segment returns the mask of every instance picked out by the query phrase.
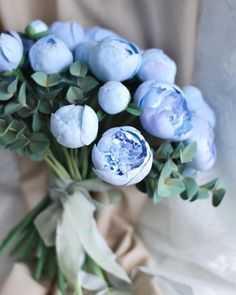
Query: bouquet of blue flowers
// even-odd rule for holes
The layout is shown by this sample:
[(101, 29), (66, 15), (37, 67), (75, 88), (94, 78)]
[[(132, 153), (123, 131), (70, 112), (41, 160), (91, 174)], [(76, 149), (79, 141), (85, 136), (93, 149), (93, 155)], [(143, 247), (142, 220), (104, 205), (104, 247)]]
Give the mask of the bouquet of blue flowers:
[(134, 185), (156, 204), (166, 197), (179, 197), (190, 202), (211, 197), (213, 205), (218, 206), (224, 197), (225, 191), (217, 178), (204, 184), (198, 184), (196, 178), (197, 173), (212, 168), (216, 158), (216, 149), (214, 143), (215, 116), (199, 89), (191, 85), (181, 88), (175, 84), (176, 63), (160, 49), (140, 50), (137, 45), (124, 39), (114, 32), (98, 27), (84, 29), (76, 22), (56, 22), (48, 27), (44, 22), (37, 20), (29, 23), (23, 33), (7, 31), (0, 34), (0, 146), (16, 152), (19, 156), (26, 155), (35, 161), (46, 161), (54, 179), (47, 195), (9, 234), (0, 246), (0, 254), (11, 254), (34, 265), (34, 279), (39, 280), (45, 277), (56, 282), (62, 294), (66, 294), (70, 287), (78, 295), (82, 294), (83, 290), (91, 290), (99, 294), (111, 294), (118, 285), (130, 288), (131, 279), (116, 260), (115, 256), (98, 229), (94, 215), (96, 210), (101, 210), (105, 205), (96, 198), (96, 192), (103, 192), (110, 203), (118, 202), (121, 196), (118, 186)]

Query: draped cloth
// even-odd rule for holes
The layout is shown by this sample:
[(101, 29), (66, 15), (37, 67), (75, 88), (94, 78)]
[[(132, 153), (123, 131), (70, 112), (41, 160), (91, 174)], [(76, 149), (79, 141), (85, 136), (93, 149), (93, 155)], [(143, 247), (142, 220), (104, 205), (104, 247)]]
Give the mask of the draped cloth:
[[(178, 67), (177, 84), (182, 85), (187, 84), (194, 80), (196, 84), (203, 87), (203, 92), (208, 100), (222, 118), (217, 128), (220, 165), (217, 174), (223, 169), (229, 174), (235, 175), (234, 171), (228, 168), (231, 158), (236, 152), (229, 135), (229, 128), (225, 133), (224, 124), (228, 123), (227, 127), (230, 128), (229, 117), (234, 122), (233, 105), (229, 98), (235, 87), (231, 84), (222, 84), (222, 73), (224, 71), (223, 82), (232, 75), (236, 59), (232, 49), (234, 43), (227, 43), (227, 50), (220, 46), (217, 37), (231, 34), (236, 30), (229, 31), (229, 25), (236, 27), (236, 7), (233, 0), (222, 1), (218, 0), (109, 0), (50, 0), (46, 1), (34, 0), (1, 0), (0, 5), (0, 25), (2, 29), (6, 28), (21, 31), (30, 20), (39, 18), (48, 23), (57, 20), (76, 20), (85, 27), (100, 25), (114, 30), (124, 37), (135, 42), (142, 48), (160, 47), (175, 60)], [(151, 203), (146, 204), (146, 197), (133, 188), (128, 188), (123, 190), (124, 196), (123, 201), (98, 218), (99, 227), (109, 244), (117, 254), (119, 261), (128, 272), (138, 265), (152, 265), (153, 261), (144, 244), (148, 244), (151, 235), (156, 235), (155, 242), (147, 247), (159, 257), (154, 268), (161, 273), (176, 281), (188, 282), (190, 286), (194, 280), (189, 278), (192, 270), (194, 274), (195, 286), (194, 293), (188, 289), (176, 293), (159, 280), (159, 284), (142, 275), (138, 276), (135, 285), (135, 294), (182, 294), (197, 294), (206, 295), (235, 294), (233, 284), (236, 280), (235, 271), (224, 272), (230, 276), (221, 281), (216, 278), (224, 275), (220, 265), (227, 270), (227, 257), (220, 252), (225, 246), (235, 260), (236, 256), (229, 246), (233, 236), (227, 234), (225, 216), (226, 209), (232, 215), (233, 207), (230, 201), (222, 206), (220, 218), (210, 205), (192, 204), (187, 210), (181, 200), (167, 200), (155, 208)], [(45, 191), (48, 184), (48, 171), (43, 163), (33, 163), (26, 158), (18, 158), (22, 193), (25, 206), (30, 209), (38, 202)], [(17, 294), (45, 294), (45, 289), (31, 279), (25, 266), (16, 264), (2, 288), (1, 295), (13, 295), (17, 289)], [(148, 224), (152, 230), (140, 231), (143, 241), (136, 235), (135, 228), (139, 220), (144, 207), (146, 208), (140, 222)], [(202, 272), (208, 282), (220, 282), (214, 290), (203, 285)], [(200, 262), (202, 253), (201, 248), (209, 255), (204, 259), (210, 263), (207, 271), (203, 270), (205, 265)], [(209, 246), (209, 237), (213, 243), (219, 243), (219, 252), (204, 249)], [(219, 49), (228, 54), (226, 63), (219, 63), (220, 54)], [(191, 243), (204, 234), (203, 245), (200, 238), (197, 250), (193, 251), (194, 247)], [(228, 102), (228, 110), (220, 102), (219, 92)], [(218, 230), (222, 235), (215, 234), (213, 227), (215, 220)], [(202, 231), (205, 225), (200, 223), (203, 218), (209, 230)], [(171, 269), (175, 269), (176, 275), (171, 277)], [(226, 238), (225, 244), (221, 244), (222, 237)], [(214, 19), (212, 11), (217, 15)], [(233, 187), (229, 192), (233, 195)], [(175, 264), (169, 262), (176, 259)], [(227, 159), (228, 167), (224, 166)], [(216, 27), (218, 34), (214, 35)], [(193, 267), (193, 260), (197, 267)], [(229, 287), (224, 289), (228, 282)], [(202, 30), (197, 32), (197, 27)], [(221, 144), (223, 139), (225, 145)]]

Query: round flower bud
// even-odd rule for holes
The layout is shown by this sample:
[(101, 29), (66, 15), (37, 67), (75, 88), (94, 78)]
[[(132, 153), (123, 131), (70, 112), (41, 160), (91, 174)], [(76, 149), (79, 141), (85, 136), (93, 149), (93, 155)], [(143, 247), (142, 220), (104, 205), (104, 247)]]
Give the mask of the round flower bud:
[(216, 158), (216, 148), (214, 142), (214, 134), (213, 129), (209, 122), (208, 122), (201, 117), (197, 115), (193, 115), (192, 119), (193, 127), (193, 131), (189, 138), (186, 140), (186, 144), (188, 144), (192, 142), (196, 142), (197, 144), (197, 151), (193, 159), (192, 163), (189, 164), (191, 167), (197, 170), (204, 171), (208, 170), (212, 167), (215, 162)]
[(58, 73), (66, 70), (70, 65), (73, 61), (73, 55), (64, 42), (54, 36), (50, 35), (38, 40), (31, 48), (29, 52), (29, 57), (31, 65), (34, 71), (44, 72), (48, 74)]
[(120, 37), (116, 33), (110, 30), (104, 28), (98, 27), (91, 27), (85, 31), (85, 39), (88, 41), (100, 41), (104, 39), (104, 38), (111, 37)]
[(89, 58), (89, 62), (90, 68), (94, 75), (100, 80), (105, 82), (108, 81), (124, 81), (132, 78), (136, 74), (138, 70), (140, 65), (141, 57), (140, 51), (136, 45), (130, 42), (120, 38), (114, 37), (108, 37), (97, 43), (92, 51), (90, 51)]
[(11, 71), (15, 70), (19, 65), (21, 61), (23, 54), (23, 45), (22, 41), (20, 37), (17, 32), (11, 31), (7, 31), (5, 32), (0, 34), (0, 72)]
[(137, 105), (142, 108), (143, 112), (140, 118), (143, 128), (148, 132), (154, 136), (165, 139), (175, 141), (181, 141), (187, 139), (190, 135), (192, 131), (191, 114), (188, 108), (184, 95), (177, 85), (161, 83), (151, 80), (153, 81), (147, 81), (141, 84), (136, 91), (134, 96), (134, 100)]
[(104, 111), (109, 114), (117, 114), (125, 110), (127, 107), (129, 103), (131, 98), (129, 90), (121, 83), (116, 81), (109, 81), (104, 84), (99, 90), (98, 97), (99, 104)]
[(51, 115), (50, 126), (52, 134), (56, 137), (58, 143), (66, 147), (71, 148), (78, 148), (83, 146), (88, 145), (95, 140), (97, 135), (98, 129), (98, 119), (96, 114), (94, 110), (90, 107), (86, 105), (84, 106), (67, 105), (62, 107), (53, 114)]
[(25, 30), (26, 34), (31, 38), (33, 38), (38, 34), (40, 34), (48, 31), (48, 27), (46, 23), (45, 23), (41, 20), (32, 20), (27, 26)]
[(78, 23), (74, 22), (61, 22), (57, 21), (52, 24), (49, 28), (49, 32), (54, 35), (55, 35), (66, 44), (71, 51), (75, 50), (79, 43), (84, 42), (84, 31), (83, 29)]
[(76, 49), (75, 52), (75, 60), (78, 61), (85, 63), (88, 66), (89, 58), (90, 51), (94, 49), (94, 46), (98, 43), (93, 41), (87, 41), (89, 42), (84, 42), (79, 44)]
[(174, 83), (177, 69), (176, 66), (175, 62), (165, 54), (162, 50), (158, 49), (148, 49), (143, 52), (142, 55), (141, 65), (137, 74), (140, 80), (144, 81), (151, 80), (155, 80), (159, 82), (170, 83)]
[(99, 178), (114, 185), (130, 185), (138, 183), (146, 177), (151, 170), (153, 158), (149, 145), (141, 134), (136, 128), (128, 126), (123, 126), (110, 129), (104, 133), (98, 143), (93, 147), (92, 154), (93, 170)]
[(191, 112), (198, 115), (202, 117), (206, 120), (214, 127), (216, 122), (215, 116), (214, 112), (204, 99), (202, 93), (197, 87), (190, 85), (183, 87), (184, 92), (186, 96), (186, 100), (189, 108)]

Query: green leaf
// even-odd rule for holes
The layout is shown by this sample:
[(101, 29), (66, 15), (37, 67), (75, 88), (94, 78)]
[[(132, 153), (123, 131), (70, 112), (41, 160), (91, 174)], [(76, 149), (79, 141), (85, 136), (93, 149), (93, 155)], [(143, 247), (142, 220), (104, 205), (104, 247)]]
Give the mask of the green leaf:
[(18, 80), (18, 76), (14, 81), (9, 84), (7, 90), (10, 94), (11, 93), (15, 94), (17, 90)]
[(33, 116), (32, 127), (33, 131), (37, 132), (41, 130), (42, 127), (42, 123), (40, 115), (38, 113), (34, 113)]
[(9, 93), (8, 90), (9, 83), (5, 81), (1, 82), (0, 83), (0, 101), (6, 101), (13, 97), (14, 95), (14, 93)]
[(29, 142), (29, 141), (25, 133), (25, 132), (27, 129), (28, 128), (24, 127), (17, 133), (15, 142), (11, 143), (13, 144), (8, 145), (8, 148), (11, 150), (15, 150), (24, 148)]
[(179, 159), (180, 157), (181, 152), (184, 150), (184, 145), (181, 141), (181, 143), (179, 143), (177, 147), (175, 149), (172, 155), (171, 156), (172, 159)]
[(19, 91), (18, 100), (21, 105), (26, 107), (27, 106), (26, 101), (26, 82), (24, 81), (21, 86)]
[(208, 190), (200, 188), (199, 188), (198, 192), (194, 195), (190, 201), (192, 202), (198, 199), (205, 199), (209, 197), (209, 193)]
[(201, 187), (209, 190), (213, 190), (216, 186), (218, 181), (218, 178), (215, 179), (211, 180), (213, 181), (210, 181), (207, 183), (201, 186)]
[(43, 113), (44, 114), (51, 114), (52, 112), (52, 107), (49, 100), (46, 98), (47, 99), (43, 99), (39, 101), (38, 108), (39, 112)]
[(184, 182), (185, 187), (185, 191), (181, 193), (181, 197), (186, 200), (187, 199), (191, 199), (198, 191), (198, 186), (196, 182), (193, 178), (188, 177), (183, 180)]
[(173, 172), (177, 172), (178, 170), (178, 168), (174, 162), (170, 159), (168, 159), (168, 160), (165, 164), (161, 171), (161, 177), (164, 179), (170, 178), (169, 177)]
[(173, 152), (174, 150), (171, 144), (169, 143), (163, 143), (163, 145), (162, 143), (155, 154), (155, 158), (160, 159), (168, 159)]
[(70, 103), (74, 103), (79, 101), (83, 99), (83, 94), (82, 90), (78, 87), (74, 86), (70, 86), (67, 92), (66, 97), (66, 98)]
[(43, 87), (50, 87), (58, 85), (62, 80), (62, 77), (58, 74), (51, 74), (49, 75), (45, 73), (41, 72), (36, 72), (31, 76), (34, 81), (39, 85)]
[(93, 89), (100, 84), (98, 82), (94, 77), (90, 76), (86, 76), (86, 77), (81, 79), (79, 83), (79, 85), (81, 88), (83, 92), (87, 92)]
[(126, 109), (127, 112), (135, 116), (141, 116), (143, 112), (142, 109), (135, 104), (133, 103), (129, 103)]
[(72, 63), (70, 67), (70, 74), (77, 77), (85, 77), (88, 71), (88, 70), (85, 64), (81, 62), (77, 61), (73, 63)]
[(180, 155), (181, 163), (186, 163), (191, 162), (193, 158), (196, 153), (197, 149), (197, 143), (195, 142), (193, 142), (191, 143), (185, 147), (183, 151), (180, 150)]
[(48, 151), (49, 144), (49, 140), (45, 134), (41, 133), (33, 133), (30, 139), (29, 150), (28, 148), (29, 155), (31, 159), (36, 161), (40, 161), (44, 159)]
[(98, 120), (99, 122), (103, 120), (106, 116), (107, 115), (103, 110), (99, 110), (97, 113)]
[(182, 180), (177, 178), (170, 178), (163, 181), (159, 179), (160, 180), (158, 183), (158, 195), (160, 195), (162, 197), (173, 197), (177, 196), (182, 193), (185, 189), (185, 186)]
[(223, 199), (226, 192), (224, 188), (219, 188), (215, 190), (213, 190), (213, 192), (212, 203), (214, 207), (216, 207), (220, 205)]
[(11, 102), (7, 104), (4, 110), (4, 114), (6, 115), (10, 115), (18, 111), (22, 108), (22, 105), (18, 103), (12, 102)]

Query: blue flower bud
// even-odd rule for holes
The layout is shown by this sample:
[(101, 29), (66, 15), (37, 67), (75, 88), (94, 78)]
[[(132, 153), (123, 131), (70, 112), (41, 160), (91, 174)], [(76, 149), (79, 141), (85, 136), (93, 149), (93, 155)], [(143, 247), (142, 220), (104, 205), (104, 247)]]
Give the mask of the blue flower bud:
[(197, 115), (193, 115), (192, 119), (193, 127), (193, 131), (189, 138), (186, 140), (186, 144), (188, 144), (192, 142), (196, 142), (197, 144), (197, 151), (194, 157), (192, 162), (188, 165), (193, 168), (197, 170), (204, 171), (208, 170), (212, 167), (215, 162), (216, 158), (216, 148), (214, 142), (214, 134), (213, 129), (210, 123), (205, 120), (201, 117)]
[(6, 31), (0, 35), (0, 72), (11, 71), (15, 70), (19, 65), (21, 61), (23, 54), (23, 46), (22, 41), (20, 37), (16, 32), (12, 31)]
[(117, 114), (125, 110), (126, 109), (131, 98), (129, 90), (121, 83), (116, 81), (109, 81), (104, 84), (99, 90), (98, 97), (99, 104), (104, 111), (109, 114)]
[(134, 100), (137, 105), (143, 109), (143, 113), (140, 118), (143, 128), (148, 132), (154, 136), (165, 139), (175, 141), (181, 141), (187, 139), (190, 135), (192, 131), (191, 114), (188, 108), (184, 95), (177, 85), (161, 83), (151, 80), (153, 81), (147, 81), (141, 84), (136, 91), (134, 96)]
[(202, 94), (200, 90), (196, 87), (191, 85), (188, 85), (183, 88), (186, 98), (187, 103), (190, 110), (193, 114), (196, 114), (202, 117), (206, 120), (214, 127), (216, 122), (215, 116), (214, 112), (204, 99)]
[(85, 32), (85, 39), (88, 41), (100, 41), (104, 39), (104, 38), (111, 37), (120, 37), (116, 33), (110, 30), (104, 28), (98, 27), (94, 27), (87, 29)]
[(124, 81), (132, 78), (136, 74), (138, 70), (140, 65), (141, 57), (140, 51), (136, 45), (126, 40), (115, 37), (108, 37), (97, 43), (97, 44), (89, 54), (89, 62), (90, 68), (94, 75), (99, 79), (105, 82), (108, 81)]
[(31, 48), (29, 52), (29, 57), (31, 65), (34, 71), (43, 72), (49, 74), (58, 73), (66, 70), (70, 65), (73, 61), (73, 55), (64, 42), (54, 36), (50, 35), (38, 40)]
[(84, 42), (79, 44), (76, 49), (75, 54), (75, 60), (78, 61), (85, 63), (88, 67), (89, 57), (90, 51), (94, 49), (94, 46), (98, 43), (93, 41), (87, 41), (89, 42)]
[(46, 23), (45, 23), (41, 20), (34, 20), (30, 22), (27, 26), (25, 31), (28, 36), (33, 37), (37, 34), (43, 33), (48, 31), (48, 27)]
[(174, 83), (175, 79), (176, 71), (177, 70), (175, 62), (166, 55), (162, 50), (158, 49), (148, 49), (143, 52), (142, 55), (141, 65), (137, 74), (140, 80), (144, 81), (151, 80), (155, 80), (159, 82), (170, 83)]
[(71, 51), (75, 50), (79, 43), (84, 42), (84, 31), (83, 29), (78, 23), (74, 22), (62, 22), (56, 21), (58, 22), (54, 22), (49, 28), (50, 33), (55, 35), (66, 44)]
[(93, 147), (92, 154), (93, 170), (99, 178), (114, 185), (130, 185), (138, 183), (148, 175), (152, 166), (153, 157), (149, 145), (141, 134), (135, 127), (123, 126), (110, 129), (104, 133), (98, 143)]
[(94, 141), (97, 135), (98, 129), (98, 119), (96, 114), (94, 110), (90, 107), (86, 105), (84, 106), (67, 105), (62, 107), (53, 114), (52, 113), (51, 118), (50, 125), (52, 134), (56, 137), (58, 143), (66, 147), (71, 148), (78, 148), (89, 144)]

